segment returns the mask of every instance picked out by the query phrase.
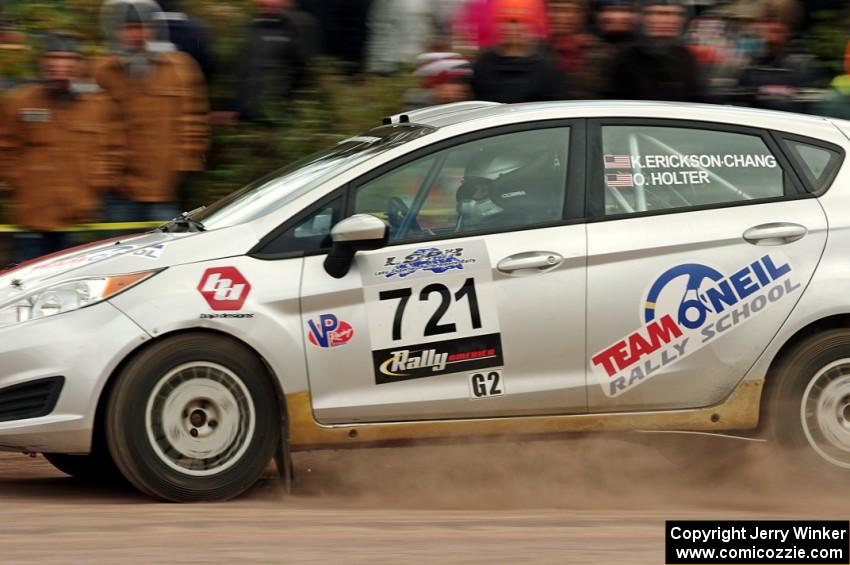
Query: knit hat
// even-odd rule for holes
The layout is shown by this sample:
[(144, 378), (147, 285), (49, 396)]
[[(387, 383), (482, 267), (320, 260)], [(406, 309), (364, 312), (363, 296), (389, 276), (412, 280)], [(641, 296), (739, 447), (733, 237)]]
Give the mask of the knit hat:
[(535, 12), (534, 8), (529, 0), (496, 0), (493, 13), (496, 21), (519, 21), (529, 23), (533, 23), (537, 21), (538, 16)]
[(52, 32), (44, 35), (42, 50), (43, 53), (73, 53), (79, 55), (81, 51), (79, 42), (77, 38), (74, 34), (67, 32)]
[(473, 75), (470, 63), (457, 53), (426, 53), (416, 58), (419, 65), (414, 74), (420, 78), (420, 84), (422, 88), (429, 89), (439, 85), (457, 81), (469, 81)]

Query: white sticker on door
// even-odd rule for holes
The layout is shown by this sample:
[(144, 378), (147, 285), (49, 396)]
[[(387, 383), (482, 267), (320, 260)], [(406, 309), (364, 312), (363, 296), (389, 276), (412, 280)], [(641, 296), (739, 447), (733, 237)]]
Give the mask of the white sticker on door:
[(451, 245), (412, 247), (365, 256), (364, 294), (368, 315), (376, 384), (384, 384), (419, 378), (484, 369), (503, 365), (501, 338), (494, 295), (490, 262), (484, 241), (466, 241), (461, 244)]

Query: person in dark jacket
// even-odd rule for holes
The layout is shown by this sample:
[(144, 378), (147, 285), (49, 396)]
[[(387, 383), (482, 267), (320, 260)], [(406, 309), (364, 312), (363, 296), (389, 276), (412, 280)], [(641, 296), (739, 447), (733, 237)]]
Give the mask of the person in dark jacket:
[(642, 11), (642, 35), (636, 43), (623, 51), (615, 62), (611, 72), (608, 97), (620, 99), (685, 101), (697, 102), (704, 100), (705, 96), (696, 59), (681, 39), (687, 19), (687, 12), (680, 0), (645, 0)]
[(215, 62), (208, 31), (205, 27), (183, 12), (180, 0), (157, 0), (162, 10), (159, 16), (167, 24), (169, 40), (181, 51), (189, 55), (195, 60), (202, 72), (208, 85), (215, 70)]
[(367, 47), (369, 37), (368, 18), (373, 0), (298, 0), (298, 6), (313, 16), (318, 23), (321, 36), (321, 52), (345, 63), (345, 71), (352, 74), (364, 72)]
[(239, 118), (244, 121), (263, 123), (279, 123), (287, 117), (289, 104), (295, 91), (307, 83), (310, 75), (310, 62), (315, 52), (316, 30), (312, 17), (294, 7), (291, 0), (255, 0), (256, 18), (252, 21), (246, 34), (247, 39), (240, 61), (236, 102)]
[(587, 95), (593, 98), (602, 98), (611, 94), (610, 78), (614, 64), (619, 58), (622, 52), (632, 45), (636, 39), (637, 16), (634, 0), (597, 0), (596, 5), (595, 18), (597, 37), (588, 49), (585, 58), (584, 88)]
[(553, 56), (532, 37), (531, 28), (534, 22), (533, 10), (522, 0), (502, 0), (497, 3), (494, 13), (500, 37), (499, 43), (493, 48), (483, 51), (475, 62), (473, 68), (472, 88), (476, 99), (505, 103), (513, 103), (554, 100), (564, 98), (561, 75)]
[(807, 99), (803, 94), (805, 89), (820, 86), (823, 78), (816, 58), (800, 46), (792, 42), (793, 30), (800, 17), (800, 7), (796, 0), (772, 0), (766, 4), (763, 14), (756, 26), (762, 38), (764, 49), (743, 71), (738, 84), (740, 95), (737, 101), (750, 106), (778, 110), (804, 112), (809, 111)]

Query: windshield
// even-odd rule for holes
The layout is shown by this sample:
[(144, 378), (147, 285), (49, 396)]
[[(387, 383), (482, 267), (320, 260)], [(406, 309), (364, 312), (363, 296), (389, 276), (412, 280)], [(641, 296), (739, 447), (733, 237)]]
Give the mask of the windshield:
[(328, 180), (379, 154), (433, 131), (431, 127), (404, 124), (383, 126), (370, 131), (363, 135), (346, 139), (329, 149), (304, 158), (252, 183), (193, 215), (192, 220), (199, 222), (208, 230), (227, 227), (248, 222), (269, 214)]

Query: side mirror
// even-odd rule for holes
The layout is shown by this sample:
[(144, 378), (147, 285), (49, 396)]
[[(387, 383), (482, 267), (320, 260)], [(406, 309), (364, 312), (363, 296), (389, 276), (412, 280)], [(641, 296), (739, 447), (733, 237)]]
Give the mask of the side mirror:
[(329, 275), (335, 278), (344, 278), (349, 271), (356, 251), (371, 250), (382, 248), (387, 244), (389, 237), (389, 224), (374, 216), (366, 214), (358, 214), (345, 219), (335, 225), (331, 231), (333, 245), (324, 262), (324, 268)]

